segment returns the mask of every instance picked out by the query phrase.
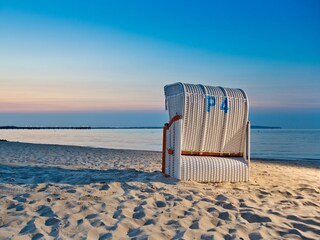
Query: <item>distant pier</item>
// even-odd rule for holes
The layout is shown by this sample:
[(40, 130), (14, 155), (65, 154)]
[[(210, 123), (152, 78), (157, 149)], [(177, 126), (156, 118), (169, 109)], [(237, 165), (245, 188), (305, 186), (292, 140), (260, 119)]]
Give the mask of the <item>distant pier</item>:
[(19, 129), (24, 130), (45, 130), (43, 129), (50, 130), (67, 129), (73, 130), (72, 129), (80, 130), (93, 129), (90, 127), (85, 127), (87, 126), (83, 127), (25, 127), (9, 126), (0, 126), (0, 129), (14, 129), (21, 130)]

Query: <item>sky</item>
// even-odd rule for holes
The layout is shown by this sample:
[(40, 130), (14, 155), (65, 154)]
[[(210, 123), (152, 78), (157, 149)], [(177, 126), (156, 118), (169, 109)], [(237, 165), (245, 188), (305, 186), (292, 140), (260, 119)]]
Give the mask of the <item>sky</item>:
[(250, 119), (253, 125), (279, 126), (285, 128), (320, 128), (320, 0), (298, 1), (292, 0), (272, 1), (109, 1), (6, 1), (0, 0), (0, 125), (35, 126), (161, 126), (169, 118), (164, 109), (164, 85), (176, 82), (197, 83), (208, 85), (241, 88), (247, 92), (250, 102)]

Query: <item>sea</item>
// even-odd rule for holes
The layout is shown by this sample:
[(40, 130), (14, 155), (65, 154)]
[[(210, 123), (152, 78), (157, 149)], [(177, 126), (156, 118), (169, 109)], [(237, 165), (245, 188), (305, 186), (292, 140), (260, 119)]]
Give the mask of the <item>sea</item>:
[[(6, 130), (2, 129), (0, 132), (0, 139), (4, 139), (9, 141), (48, 144), (70, 145), (91, 147), (100, 148), (127, 149), (157, 151), (161, 151), (162, 147), (162, 129), (86, 129), (82, 130), (68, 129), (55, 129), (47, 130), (43, 129), (37, 130), (18, 130), (12, 129)], [(251, 159), (305, 160), (315, 160), (320, 161), (320, 129), (251, 129)]]

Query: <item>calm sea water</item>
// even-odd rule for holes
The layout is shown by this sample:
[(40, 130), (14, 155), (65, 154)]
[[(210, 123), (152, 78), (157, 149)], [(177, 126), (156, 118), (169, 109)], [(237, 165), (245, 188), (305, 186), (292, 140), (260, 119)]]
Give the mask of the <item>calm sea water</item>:
[[(92, 129), (90, 130), (0, 130), (0, 139), (5, 139), (9, 141), (13, 141), (37, 143), (59, 144), (108, 148), (129, 149), (144, 150), (161, 151), (162, 145), (162, 129)], [(278, 129), (274, 130), (268, 129), (253, 129), (251, 132), (251, 154), (252, 158), (300, 160), (320, 160), (320, 129), (305, 130), (289, 129)]]

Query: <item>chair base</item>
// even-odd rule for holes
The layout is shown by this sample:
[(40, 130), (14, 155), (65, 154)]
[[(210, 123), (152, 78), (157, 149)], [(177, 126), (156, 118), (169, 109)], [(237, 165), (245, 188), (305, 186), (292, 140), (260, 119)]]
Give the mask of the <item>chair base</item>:
[(225, 157), (217, 157), (195, 156), (184, 156), (182, 155), (180, 159), (181, 166), (180, 171), (180, 175), (179, 179), (184, 180), (191, 180), (201, 182), (242, 182), (249, 181), (249, 169), (248, 162), (241, 157), (237, 158)]

